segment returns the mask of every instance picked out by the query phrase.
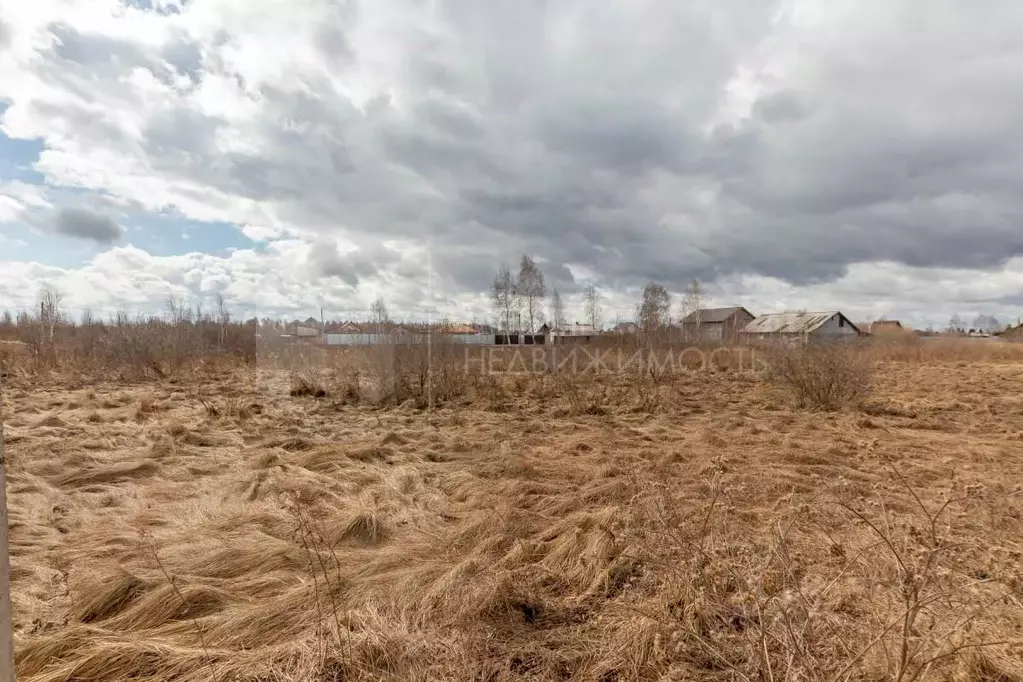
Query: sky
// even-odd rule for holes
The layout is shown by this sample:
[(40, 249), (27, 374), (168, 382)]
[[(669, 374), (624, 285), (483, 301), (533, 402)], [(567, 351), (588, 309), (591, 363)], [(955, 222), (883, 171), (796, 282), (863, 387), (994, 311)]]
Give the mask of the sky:
[(235, 316), (360, 318), (380, 296), (396, 318), (491, 319), (488, 291), (498, 268), (530, 253), (565, 300), (569, 317), (580, 316), (583, 288), (597, 286), (607, 321), (631, 319), (645, 283), (663, 283), (677, 302), (694, 277), (703, 285), (706, 305), (744, 305), (754, 313), (839, 309), (855, 320), (896, 318), (920, 328), (985, 313), (1013, 323), (1023, 314), (1023, 110), (1023, 4), (1013, 0), (690, 0), (15, 0), (0, 0), (0, 310), (32, 306), (44, 283), (60, 289), (67, 310), (158, 312), (171, 297), (206, 306), (221, 295)]

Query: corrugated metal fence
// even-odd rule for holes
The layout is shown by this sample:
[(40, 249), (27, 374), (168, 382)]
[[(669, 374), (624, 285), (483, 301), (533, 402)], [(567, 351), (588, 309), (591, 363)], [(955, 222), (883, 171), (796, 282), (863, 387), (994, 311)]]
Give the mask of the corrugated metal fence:
[[(328, 334), (324, 335), (326, 345), (335, 346), (399, 345), (414, 344), (425, 344), (428, 336), (419, 334)], [(433, 343), (444, 343), (468, 345), (495, 345), (495, 335), (481, 334), (435, 334), (432, 339)]]

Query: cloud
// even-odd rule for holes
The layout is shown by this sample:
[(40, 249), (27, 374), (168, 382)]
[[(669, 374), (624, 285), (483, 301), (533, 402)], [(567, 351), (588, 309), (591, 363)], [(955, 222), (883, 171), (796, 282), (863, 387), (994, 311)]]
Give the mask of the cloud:
[(121, 239), (124, 235), (124, 230), (115, 220), (108, 216), (87, 209), (69, 207), (58, 210), (50, 226), (51, 231), (57, 234), (93, 241), (100, 244), (111, 244)]
[[(483, 295), (497, 266), (527, 252), (538, 256), (568, 296), (579, 287), (573, 272), (591, 272), (598, 286), (626, 297), (653, 278), (678, 291), (694, 276), (712, 283), (756, 282), (795, 301), (825, 293), (844, 305), (857, 305), (894, 266), (918, 284), (952, 271), (958, 283), (1010, 271), (1023, 250), (1023, 138), (1016, 134), (1023, 101), (1012, 86), (1023, 65), (1023, 6), (998, 0), (983, 14), (952, 0), (837, 1), (815, 8), (800, 0), (602, 3), (499, 0), (495, 2), (384, 0), (340, 3), (315, 0), (291, 8), (272, 1), (107, 4), (70, 0), (58, 10), (42, 2), (4, 12), (10, 47), (0, 61), (0, 97), (12, 102), (3, 119), (7, 134), (46, 142), (36, 167), (50, 184), (127, 201), (149, 210), (175, 209), (191, 219), (229, 222), (267, 244), (293, 241), (302, 257), (287, 262), (343, 298), (361, 301), (368, 292), (389, 291), (422, 305), (424, 271), (432, 270), (435, 296), (455, 303)], [(776, 302), (766, 292), (756, 308)]]
[(14, 198), (0, 193), (0, 223), (12, 222), (21, 217), (24, 210), (24, 206)]
[(2, 19), (0, 19), (0, 51), (1, 51), (7, 48), (12, 38), (12, 31)]

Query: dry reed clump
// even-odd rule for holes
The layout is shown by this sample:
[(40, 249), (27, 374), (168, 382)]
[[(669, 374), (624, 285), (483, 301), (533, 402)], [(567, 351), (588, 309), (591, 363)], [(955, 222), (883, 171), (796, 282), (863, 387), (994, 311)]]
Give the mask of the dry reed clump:
[(159, 463), (151, 461), (143, 461), (141, 462), (127, 462), (104, 466), (89, 467), (76, 471), (67, 472), (56, 479), (57, 485), (64, 487), (75, 487), (79, 488), (90, 485), (109, 484), (158, 475), (161, 468)]
[(384, 541), (388, 536), (390, 532), (387, 524), (378, 511), (373, 509), (357, 509), (345, 520), (336, 527), (336, 537), (333, 544), (349, 543), (366, 546), (376, 545)]
[(872, 359), (860, 347), (837, 342), (829, 344), (811, 344), (803, 346), (771, 349), (767, 356), (766, 380), (792, 397), (797, 406), (827, 411), (833, 411), (846, 407), (859, 405), (870, 396), (874, 369)]
[(156, 584), (122, 570), (109, 575), (100, 576), (80, 588), (81, 595), (74, 607), (73, 616), (82, 623), (91, 623), (106, 620), (121, 613), (134, 604), (153, 588)]
[(310, 397), (319, 398), (326, 397), (328, 393), (321, 383), (314, 377), (308, 374), (293, 374), (291, 378), (291, 386), (288, 394), (293, 397)]

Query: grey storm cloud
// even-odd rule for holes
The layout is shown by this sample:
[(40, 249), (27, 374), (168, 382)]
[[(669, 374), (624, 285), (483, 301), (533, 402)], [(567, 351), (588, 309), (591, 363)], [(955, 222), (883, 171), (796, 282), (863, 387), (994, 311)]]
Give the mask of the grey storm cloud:
[[(583, 265), (609, 286), (635, 286), (653, 278), (679, 290), (693, 277), (710, 280), (737, 274), (767, 274), (797, 284), (835, 280), (853, 263), (891, 261), (915, 265), (991, 269), (1023, 251), (1023, 135), (1023, 95), (1014, 86), (1023, 65), (1023, 4), (1000, 0), (982, 12), (955, 0), (905, 0), (840, 4), (830, 25), (801, 26), (779, 11), (789, 3), (743, 0), (691, 3), (604, 4), (450, 0), (438, 4), (439, 31), (412, 21), (401, 36), (406, 55), (392, 82), (357, 107), (320, 68), (289, 75), (288, 85), (264, 85), (249, 92), (260, 112), (247, 132), (259, 138), (259, 153), (218, 150), (214, 142), (233, 122), (196, 112), (184, 100), (151, 118), (142, 143), (149, 166), (168, 179), (187, 181), (238, 197), (273, 202), (283, 220), (326, 233), (343, 229), (367, 239), (428, 240), (454, 286), (480, 290), (500, 262), (514, 262), (523, 251), (541, 256), (566, 288), (575, 284), (567, 265)], [(79, 34), (71, 27), (58, 25), (56, 55), (80, 89), (96, 74), (110, 85), (139, 65), (164, 78), (179, 72), (198, 82), (204, 72), (240, 79), (214, 43), (201, 51), (187, 39), (155, 56), (125, 41)], [(352, 287), (402, 263), (385, 252), (345, 254), (317, 244), (308, 259), (317, 276), (338, 277)], [(313, 45), (331, 70), (357, 69), (362, 59), (352, 35), (363, 14), (353, 9), (315, 31)], [(785, 63), (749, 91), (745, 109), (728, 98), (738, 75), (765, 66), (774, 56)], [(98, 120), (78, 128), (110, 145), (129, 145)], [(80, 231), (114, 235), (116, 224), (77, 220)], [(229, 44), (233, 27), (226, 26), (219, 44)], [(785, 62), (794, 43), (802, 53)]]
[(89, 240), (102, 244), (111, 244), (120, 240), (124, 235), (124, 230), (115, 220), (106, 215), (83, 208), (72, 207), (60, 209), (53, 218), (51, 229), (54, 233), (77, 238)]
[[(370, 244), (363, 248), (342, 254), (334, 241), (322, 240), (311, 245), (308, 252), (307, 259), (313, 278), (339, 278), (353, 289), (357, 288), (362, 279), (374, 277), (390, 267), (400, 265), (403, 256), (398, 251), (376, 244)], [(405, 270), (412, 274), (408, 264), (404, 264)]]

